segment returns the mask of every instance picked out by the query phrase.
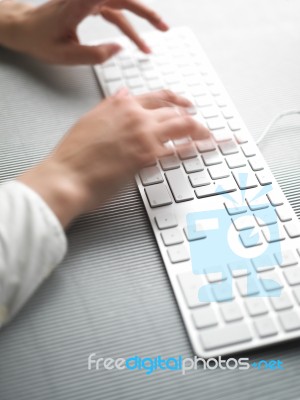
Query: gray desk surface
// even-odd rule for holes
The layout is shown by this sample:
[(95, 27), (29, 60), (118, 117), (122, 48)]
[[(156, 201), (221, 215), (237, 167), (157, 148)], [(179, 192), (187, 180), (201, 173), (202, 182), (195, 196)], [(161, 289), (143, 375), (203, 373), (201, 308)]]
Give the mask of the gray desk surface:
[[(93, 351), (102, 357), (151, 356), (192, 356), (192, 352), (155, 242), (135, 185), (130, 183), (112, 202), (101, 210), (79, 220), (69, 232), (69, 254), (64, 262), (43, 286), (11, 325), (0, 334), (0, 396), (1, 400), (30, 399), (152, 399), (156, 398), (173, 399), (270, 399), (300, 399), (300, 341), (256, 352), (251, 358), (282, 359), (286, 371), (263, 372), (255, 371), (193, 371), (182, 377), (179, 373), (158, 372), (146, 377), (143, 372), (87, 371), (87, 355)], [(300, 107), (300, 28), (299, 19), (300, 5), (297, 0), (168, 0), (152, 2), (175, 25), (189, 25), (196, 32), (211, 60), (253, 134), (257, 136), (275, 114), (285, 109)], [(39, 161), (52, 148), (67, 129), (81, 114), (99, 101), (100, 93), (94, 75), (89, 67), (66, 68), (45, 66), (27, 58), (0, 49), (0, 180), (10, 178)], [(263, 145), (263, 151), (275, 174), (300, 217), (299, 182), (299, 145), (300, 121), (295, 118), (288, 118), (277, 126)], [(80, 28), (82, 36), (87, 40), (100, 36), (108, 36), (115, 32), (114, 28), (102, 25), (96, 20), (91, 20)]]

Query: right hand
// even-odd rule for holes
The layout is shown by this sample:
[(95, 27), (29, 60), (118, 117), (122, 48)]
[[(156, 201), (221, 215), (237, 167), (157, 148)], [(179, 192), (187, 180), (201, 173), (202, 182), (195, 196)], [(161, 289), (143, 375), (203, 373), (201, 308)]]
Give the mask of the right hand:
[(192, 105), (189, 101), (166, 91), (134, 97), (129, 95), (124, 88), (116, 95), (104, 101), (78, 121), (64, 138), (48, 159), (19, 178), (23, 182), (40, 194), (56, 214), (65, 228), (75, 217), (101, 206), (108, 199), (139, 170), (159, 158), (170, 152), (163, 144), (170, 139), (176, 139), (188, 136), (196, 140), (206, 138), (210, 135), (208, 130), (198, 123), (184, 110)]

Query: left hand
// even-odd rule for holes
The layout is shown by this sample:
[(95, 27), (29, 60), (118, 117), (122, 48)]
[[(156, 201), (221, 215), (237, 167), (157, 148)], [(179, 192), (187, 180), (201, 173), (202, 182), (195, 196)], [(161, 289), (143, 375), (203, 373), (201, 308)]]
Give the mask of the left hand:
[(15, 2), (14, 0), (4, 0), (0, 5), (0, 43), (9, 48), (26, 53), (50, 63), (70, 65), (81, 64), (95, 64), (102, 63), (121, 50), (120, 46), (114, 43), (94, 46), (81, 45), (77, 34), (77, 28), (80, 22), (90, 15), (100, 15), (108, 21), (118, 26), (124, 34), (128, 36), (138, 47), (143, 52), (150, 54), (151, 50), (135, 30), (120, 10), (125, 9), (145, 19), (161, 31), (167, 31), (168, 27), (158, 14), (137, 0), (51, 0), (41, 6), (35, 7), (28, 4)]

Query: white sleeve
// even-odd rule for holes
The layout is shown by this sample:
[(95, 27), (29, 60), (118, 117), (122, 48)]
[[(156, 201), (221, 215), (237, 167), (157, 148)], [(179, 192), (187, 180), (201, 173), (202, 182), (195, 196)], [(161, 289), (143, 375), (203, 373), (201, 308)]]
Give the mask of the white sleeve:
[(38, 194), (25, 185), (17, 181), (13, 181), (0, 185), (0, 327), (9, 322), (39, 286), (63, 259), (67, 250), (67, 240), (62, 226), (53, 212)]

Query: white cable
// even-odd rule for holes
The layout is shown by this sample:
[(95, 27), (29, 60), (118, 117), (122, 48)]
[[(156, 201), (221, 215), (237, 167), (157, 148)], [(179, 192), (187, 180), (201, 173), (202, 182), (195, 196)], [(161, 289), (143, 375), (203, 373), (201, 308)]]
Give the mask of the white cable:
[(300, 110), (289, 110), (277, 115), (268, 125), (257, 140), (255, 144), (259, 145), (269, 132), (275, 123), (276, 123), (284, 117), (287, 116), (293, 115), (300, 114)]

